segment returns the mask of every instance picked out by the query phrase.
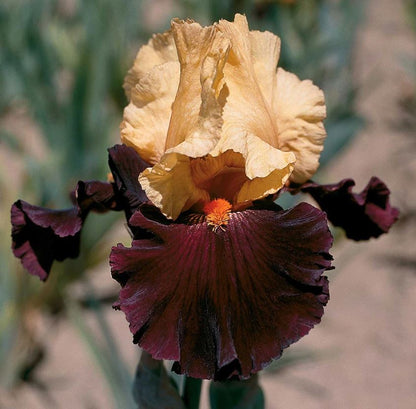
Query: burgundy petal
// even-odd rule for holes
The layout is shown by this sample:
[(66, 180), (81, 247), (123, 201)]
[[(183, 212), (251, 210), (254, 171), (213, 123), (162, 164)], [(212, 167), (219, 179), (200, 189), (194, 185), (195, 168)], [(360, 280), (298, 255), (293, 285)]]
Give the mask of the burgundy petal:
[(126, 212), (127, 220), (141, 204), (148, 201), (148, 199), (138, 180), (138, 177), (141, 172), (151, 166), (141, 158), (134, 149), (125, 145), (116, 145), (109, 149), (109, 165), (113, 175), (117, 188), (124, 200), (123, 206)]
[(79, 181), (75, 193), (77, 203), (82, 212), (94, 211), (99, 212), (104, 212), (110, 210), (121, 210), (121, 206), (112, 184), (98, 181), (91, 181), (87, 182)]
[(110, 260), (113, 277), (122, 284), (119, 300), (115, 307), (124, 311), (135, 341), (156, 359), (176, 360), (173, 370), (198, 378), (226, 379), (232, 377), (247, 378), (281, 355), (282, 350), (309, 332), (314, 325), (319, 323), (329, 296), (327, 279), (321, 274), (330, 267), (332, 257), (327, 253), (333, 241), (327, 226), (325, 214), (312, 206), (303, 203), (287, 211), (253, 210), (232, 213), (225, 231), (219, 229), (215, 232), (205, 222), (193, 225), (177, 224), (164, 224), (148, 219), (139, 211), (132, 216), (131, 223), (152, 231), (154, 238), (134, 240), (131, 249), (120, 245), (112, 249)]
[(66, 258), (74, 258), (78, 256), (80, 243), (80, 232), (82, 225), (82, 221), (76, 208), (69, 209), (60, 211), (47, 209), (32, 205), (20, 200), (13, 204), (11, 209), (12, 237), (13, 242), (12, 247), (13, 252), (16, 257), (20, 258), (23, 265), (29, 273), (37, 276), (42, 280), (46, 280), (48, 276), (51, 266), (54, 260), (62, 261)]
[(89, 211), (103, 211), (111, 209), (116, 210), (120, 209), (112, 184), (95, 181), (85, 182), (80, 181), (74, 194), (75, 204), (72, 208), (64, 210), (53, 210), (32, 205), (20, 200), (14, 203), (11, 209), (12, 237), (12, 247), (14, 255), (19, 258), (29, 273), (37, 276), (42, 280), (46, 280), (54, 260), (62, 261), (67, 258), (75, 258), (79, 255), (80, 243), (80, 235), (83, 223)]
[(312, 195), (319, 205), (327, 214), (329, 220), (336, 226), (342, 227), (345, 231), (348, 238), (358, 241), (361, 240), (366, 240), (372, 237), (378, 237), (382, 234), (388, 232), (393, 223), (398, 219), (399, 212), (397, 208), (391, 207), (389, 200), (390, 192), (386, 185), (376, 177), (372, 177), (368, 184), (362, 192), (358, 194), (351, 191), (355, 183), (352, 179), (345, 179), (336, 184), (328, 185), (322, 185), (312, 182), (307, 183), (302, 186), (301, 190)]

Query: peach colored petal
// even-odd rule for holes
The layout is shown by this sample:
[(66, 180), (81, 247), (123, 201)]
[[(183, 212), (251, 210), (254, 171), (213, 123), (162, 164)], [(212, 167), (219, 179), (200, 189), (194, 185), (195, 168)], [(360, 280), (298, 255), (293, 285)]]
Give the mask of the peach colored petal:
[(228, 51), (229, 43), (227, 39), (216, 30), (215, 26), (203, 27), (196, 23), (174, 20), (171, 25), (181, 67), (179, 87), (172, 109), (172, 114), (165, 147), (167, 152), (177, 152), (188, 156), (195, 157), (206, 155), (215, 145), (219, 139), (222, 125), (220, 96), (223, 85), (223, 68)]
[(134, 88), (131, 89), (131, 101), (124, 111), (123, 117), (123, 121), (120, 126), (121, 134), (121, 139), (123, 143), (135, 149), (144, 160), (151, 164), (157, 163), (164, 153), (165, 144), (171, 113), (171, 107), (174, 100), (178, 85), (179, 75), (179, 62), (170, 61), (154, 67), (149, 71), (141, 76)]
[(165, 63), (178, 60), (176, 49), (171, 31), (170, 30), (161, 34), (154, 34), (147, 44), (141, 47), (136, 57), (133, 67), (129, 70), (127, 75), (125, 78), (123, 86), (129, 101), (130, 97), (131, 91), (143, 76), (154, 67)]
[(198, 201), (209, 201), (209, 194), (203, 190), (196, 187), (192, 179), (190, 163), (191, 159), (187, 156), (175, 153), (169, 153), (163, 156), (161, 161), (151, 168), (149, 168), (140, 174), (139, 181), (147, 196), (151, 202), (161, 210), (163, 214), (169, 218), (176, 219), (182, 212), (186, 210)]
[[(237, 14), (233, 23), (223, 20), (218, 23), (218, 29), (224, 33), (230, 40), (232, 46), (224, 70), (224, 78), (229, 94), (226, 99), (223, 114), (224, 121), (221, 145), (229, 145), (226, 141), (236, 135), (253, 134), (273, 146), (272, 142), (277, 139), (277, 128), (272, 114), (271, 107), (267, 102), (262, 93), (262, 88), (267, 87), (267, 80), (260, 87), (254, 66), (253, 55), (264, 55), (257, 67), (257, 75), (267, 72), (273, 75), (275, 71), (278, 45), (269, 36), (250, 35), (246, 18)], [(252, 48), (252, 43), (255, 38), (265, 39), (269, 37), (267, 41), (261, 41), (262, 45)], [(272, 51), (272, 56), (265, 56), (263, 52)], [(218, 148), (223, 152), (232, 146)]]
[(280, 53), (280, 47), (281, 43), (279, 37), (269, 32), (250, 31), (249, 35), (254, 73), (262, 94), (267, 104), (271, 107), (271, 105), (275, 88), (275, 78), (277, 65)]
[[(200, 67), (189, 66), (189, 61), (181, 62), (181, 80), (176, 101), (179, 101), (174, 105), (169, 136), (173, 137), (167, 144), (174, 146), (166, 151), (180, 153), (194, 158), (206, 155), (213, 149), (220, 138), (222, 126), (222, 110), (224, 85), (223, 76), (223, 69), (229, 49), (229, 41), (220, 33), (216, 31), (211, 31), (209, 36), (199, 30), (198, 34), (203, 36), (202, 42), (198, 48), (206, 51), (200, 58)], [(178, 40), (178, 45), (190, 47), (199, 46), (192, 41), (198, 40), (196, 35), (192, 30), (188, 33), (187, 26), (181, 25), (181, 36), (191, 36), (192, 42), (181, 37)], [(190, 119), (188, 114), (184, 113), (184, 104), (189, 104), (188, 99), (194, 105), (199, 104), (199, 111), (194, 118)], [(189, 87), (191, 82), (190, 75), (194, 76), (195, 68), (199, 71), (198, 84), (193, 84), (193, 91), (200, 91), (199, 95), (190, 92), (185, 86)], [(176, 146), (175, 142), (185, 139)], [(180, 58), (183, 51), (179, 51)], [(194, 81), (198, 80), (195, 75)], [(184, 120), (182, 114), (186, 115)], [(209, 41), (209, 45), (204, 42)]]
[(302, 81), (295, 75), (279, 68), (276, 77), (276, 91), (274, 96), (273, 105), (278, 131), (278, 148), (287, 151), (293, 152), (296, 156), (296, 165), (290, 179), (296, 183), (302, 183), (311, 178), (318, 168), (320, 154), (323, 148), (323, 143), (326, 136), (326, 132), (322, 122), (326, 115), (326, 110), (323, 92), (309, 80)]
[(242, 144), (246, 145), (245, 155), (233, 150), (228, 150), (216, 156), (209, 156), (191, 162), (192, 176), (196, 185), (210, 192), (211, 198), (222, 197), (235, 204), (256, 200), (276, 192), (282, 188), (292, 172), (295, 158), (292, 153), (283, 152), (273, 148), (268, 144), (249, 134)]
[(197, 187), (209, 192), (211, 199), (222, 198), (234, 203), (240, 189), (247, 179), (244, 169), (244, 159), (241, 154), (229, 150), (218, 156), (214, 157), (210, 155), (200, 158), (191, 161), (191, 169), (193, 181)]

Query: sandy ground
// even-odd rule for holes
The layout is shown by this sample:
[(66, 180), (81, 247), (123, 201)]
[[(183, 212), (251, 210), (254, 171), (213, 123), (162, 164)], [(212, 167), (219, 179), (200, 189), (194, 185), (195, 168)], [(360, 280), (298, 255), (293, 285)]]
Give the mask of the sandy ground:
[[(266, 393), (267, 409), (416, 409), (416, 275), (415, 266), (393, 264), (394, 257), (414, 258), (416, 224), (414, 215), (395, 225), (390, 234), (377, 240), (358, 244), (340, 239), (333, 250), (337, 270), (330, 272), (331, 288), (331, 300), (327, 307), (323, 322), (301, 341), (291, 347), (289, 353), (298, 354), (306, 352), (310, 358), (275, 374), (265, 373), (260, 377)], [(398, 104), (412, 85), (403, 68), (403, 58), (416, 58), (416, 45), (414, 36), (405, 23), (402, 1), (370, 0), (366, 24), (361, 29), (357, 44), (355, 70), (360, 91), (358, 109), (368, 122), (366, 128), (332, 165), (326, 175), (328, 182), (335, 182), (346, 177), (354, 177), (360, 191), (371, 176), (376, 175), (383, 179), (392, 190), (393, 204), (408, 214), (416, 211), (416, 129), (403, 126), (406, 120)], [(53, 401), (46, 401), (38, 391), (25, 387), (15, 395), (0, 394), (0, 409), (52, 409), (89, 408), (112, 409), (113, 405), (106, 385), (99, 373), (87, 349), (72, 326), (63, 323), (50, 329), (47, 323), (44, 330), (51, 340), (49, 358), (39, 371), (39, 375), (51, 388)], [(138, 352), (127, 336), (120, 336), (118, 341), (127, 361), (136, 364)], [(115, 333), (126, 334), (128, 330), (123, 315), (109, 310), (107, 317)]]
[[(316, 409), (416, 409), (416, 321), (414, 317), (416, 309), (416, 267), (398, 266), (390, 262), (393, 257), (415, 258), (415, 219), (410, 219), (395, 226), (388, 235), (366, 243), (338, 242), (334, 249), (336, 270), (331, 274), (331, 298), (322, 323), (300, 342), (290, 349), (305, 348), (319, 354), (317, 360), (287, 369), (277, 377), (267, 376), (262, 377), (268, 398), (268, 409), (289, 408)], [(416, 130), (403, 127), (404, 119), (398, 104), (405, 95), (410, 84), (402, 67), (404, 55), (416, 57), (415, 39), (404, 24), (404, 14), (400, 1), (371, 0), (368, 9), (368, 23), (363, 25), (358, 39), (355, 70), (361, 90), (358, 108), (367, 121), (367, 127), (327, 172), (328, 181), (337, 181), (345, 177), (354, 177), (360, 190), (374, 174), (383, 179), (391, 189), (394, 204), (407, 213), (415, 210), (416, 165)]]

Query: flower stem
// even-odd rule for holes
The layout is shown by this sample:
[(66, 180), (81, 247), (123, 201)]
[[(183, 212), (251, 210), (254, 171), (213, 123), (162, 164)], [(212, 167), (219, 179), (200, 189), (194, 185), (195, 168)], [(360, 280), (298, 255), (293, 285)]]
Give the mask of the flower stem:
[(183, 396), (183, 400), (187, 409), (199, 409), (200, 396), (202, 387), (202, 380), (194, 378), (186, 377), (184, 384)]

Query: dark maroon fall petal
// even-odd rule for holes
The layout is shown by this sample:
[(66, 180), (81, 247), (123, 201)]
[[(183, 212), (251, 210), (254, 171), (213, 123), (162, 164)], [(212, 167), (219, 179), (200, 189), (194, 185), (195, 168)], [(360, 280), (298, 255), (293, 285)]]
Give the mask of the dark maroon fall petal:
[(78, 256), (80, 244), (80, 232), (82, 225), (82, 220), (79, 215), (76, 208), (69, 209), (60, 211), (47, 209), (32, 205), (20, 200), (13, 204), (11, 211), (12, 233), (12, 249), (15, 256), (20, 259), (23, 265), (29, 273), (37, 276), (43, 281), (47, 279), (49, 273), (54, 260), (62, 261), (66, 258), (74, 258)]
[(355, 183), (352, 179), (345, 179), (336, 184), (326, 185), (320, 185), (311, 181), (301, 187), (302, 191), (310, 194), (327, 214), (329, 220), (336, 226), (342, 227), (345, 231), (347, 237), (356, 241), (379, 237), (382, 234), (388, 232), (393, 223), (398, 219), (399, 213), (398, 209), (391, 206), (389, 200), (390, 192), (386, 185), (381, 180), (376, 177), (372, 177), (368, 184), (360, 194), (353, 193), (352, 189)]
[(84, 182), (80, 181), (73, 195), (75, 203), (72, 208), (64, 210), (53, 210), (33, 205), (20, 200), (14, 203), (11, 209), (12, 237), (12, 247), (14, 255), (21, 260), (22, 264), (29, 273), (37, 276), (42, 280), (46, 280), (54, 260), (62, 261), (67, 258), (75, 258), (79, 255), (81, 230), (86, 217), (90, 211), (102, 212), (108, 210), (120, 210), (113, 184), (96, 181)]
[(121, 207), (119, 199), (115, 191), (113, 184), (99, 181), (89, 181), (87, 182), (79, 181), (75, 192), (76, 202), (81, 212), (87, 212), (91, 211), (100, 212), (105, 212), (109, 210), (121, 210)]
[(219, 229), (215, 232), (205, 222), (191, 225), (174, 223), (164, 224), (147, 218), (138, 210), (131, 219), (130, 223), (150, 231), (154, 236), (149, 239), (134, 240), (131, 249), (120, 245), (112, 249), (110, 260), (113, 276), (122, 286), (116, 307), (125, 313), (136, 342), (156, 359), (175, 360), (174, 371), (193, 377), (222, 380), (234, 377), (244, 379), (264, 368), (271, 360), (280, 357), (282, 350), (308, 333), (315, 324), (319, 323), (329, 297), (327, 279), (321, 274), (331, 267), (331, 257), (328, 252), (332, 243), (332, 237), (328, 229), (325, 214), (311, 205), (303, 203), (287, 211), (251, 210), (232, 213), (225, 231)]
[(151, 165), (141, 159), (137, 152), (132, 148), (125, 145), (116, 145), (109, 149), (109, 165), (113, 175), (116, 186), (124, 201), (123, 208), (125, 208), (127, 220), (141, 204), (148, 201), (148, 199), (138, 180), (138, 177), (140, 173)]
[[(109, 150), (109, 162), (114, 178), (114, 183), (107, 183), (98, 181), (78, 182), (77, 188), (72, 192), (71, 196), (73, 207), (67, 210), (53, 210), (31, 205), (22, 201), (17, 201), (11, 208), (12, 234), (12, 246), (15, 256), (21, 259), (23, 265), (30, 273), (46, 280), (54, 260), (61, 261), (69, 257), (74, 258), (79, 255), (80, 235), (83, 224), (89, 212), (105, 212), (109, 210), (124, 210), (128, 220), (137, 208), (144, 202), (148, 200), (138, 181), (138, 174), (150, 165), (142, 160), (134, 150), (124, 145), (117, 145)], [(149, 237), (150, 233), (138, 227), (132, 227), (132, 233), (138, 237)]]

